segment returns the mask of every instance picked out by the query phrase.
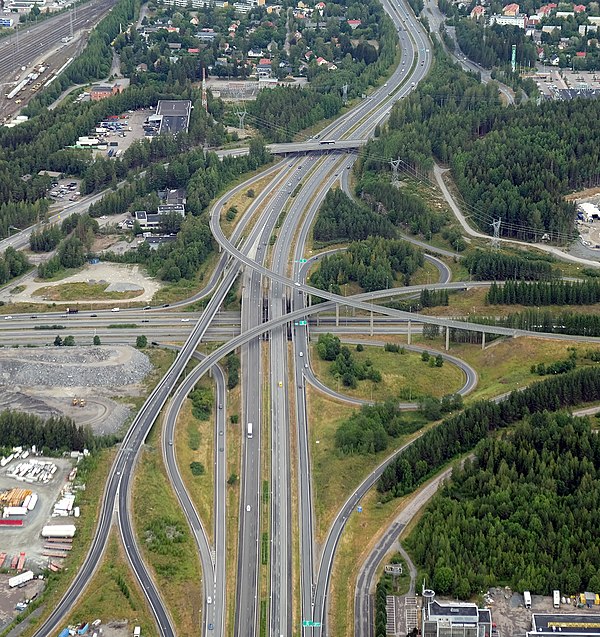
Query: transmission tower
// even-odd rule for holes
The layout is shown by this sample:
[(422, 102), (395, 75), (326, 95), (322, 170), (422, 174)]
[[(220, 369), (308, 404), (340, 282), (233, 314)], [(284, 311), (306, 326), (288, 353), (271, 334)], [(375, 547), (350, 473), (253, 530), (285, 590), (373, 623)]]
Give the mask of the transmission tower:
[(207, 113), (208, 111), (207, 91), (206, 84), (206, 74), (204, 66), (202, 69), (202, 95), (201, 102), (202, 106)]
[(393, 184), (397, 184), (399, 180), (398, 178), (399, 172), (399, 168), (401, 161), (399, 158), (395, 160), (391, 159), (390, 163), (392, 170), (392, 182)]
[(347, 83), (341, 87), (342, 89), (342, 96), (343, 104), (346, 105), (348, 101), (347, 96), (348, 88), (349, 88)]
[(490, 225), (492, 226), (493, 230), (493, 236), (491, 244), (492, 249), (498, 249), (500, 242), (500, 236), (501, 218), (498, 218), (498, 220), (494, 220)]
[(247, 114), (247, 112), (245, 108), (243, 109), (245, 110), (237, 110), (236, 113), (237, 116), (239, 121), (239, 129), (242, 130), (244, 129), (244, 121)]

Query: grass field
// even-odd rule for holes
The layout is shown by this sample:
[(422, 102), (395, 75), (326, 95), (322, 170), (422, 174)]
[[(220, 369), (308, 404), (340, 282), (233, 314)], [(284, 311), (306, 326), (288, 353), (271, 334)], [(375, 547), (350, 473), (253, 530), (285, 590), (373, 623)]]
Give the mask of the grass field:
[(383, 381), (376, 383), (369, 380), (359, 381), (355, 389), (346, 388), (336, 380), (331, 371), (331, 362), (321, 360), (317, 354), (315, 345), (311, 345), (311, 363), (318, 378), (329, 387), (350, 396), (367, 400), (380, 401), (406, 395), (416, 398), (427, 394), (438, 397), (455, 392), (462, 387), (465, 378), (462, 371), (446, 361), (442, 367), (429, 367), (427, 363), (421, 360), (421, 354), (407, 351), (403, 354), (384, 351), (384, 347), (365, 346), (363, 352), (357, 352), (355, 345), (348, 345), (354, 358), (362, 364), (367, 358), (372, 361), (373, 367), (381, 373)]
[[(461, 316), (465, 315), (504, 316), (529, 309), (535, 309), (519, 305), (486, 305), (485, 300), (487, 288), (472, 288), (468, 290), (449, 294), (449, 306), (440, 306), (423, 310), (423, 314), (435, 316)], [(540, 308), (555, 312), (571, 312), (585, 314), (598, 314), (600, 310), (600, 303), (591, 305), (563, 306), (545, 306)]]
[[(201, 519), (210, 543), (213, 541), (214, 479), (214, 429), (212, 417), (207, 421), (200, 421), (192, 414), (192, 402), (188, 399), (184, 403), (177, 422), (175, 437), (175, 443), (177, 462), (187, 490)], [(194, 476), (190, 468), (191, 462), (200, 462), (205, 468), (204, 475)], [(208, 384), (208, 378), (201, 378), (200, 385)]]
[(91, 622), (98, 618), (105, 624), (113, 620), (124, 620), (128, 622), (130, 631), (133, 632), (133, 626), (140, 626), (145, 637), (157, 634), (152, 615), (137, 581), (134, 577), (127, 562), (118, 533), (115, 528), (111, 533), (102, 562), (92, 581), (85, 590), (83, 595), (72, 610), (64, 624), (68, 625), (84, 622)]
[[(391, 440), (388, 449), (378, 454), (344, 456), (335, 449), (335, 432), (338, 426), (354, 412), (355, 408), (341, 404), (326, 398), (311, 386), (307, 385), (308, 414), (310, 426), (310, 449), (312, 469), (316, 543), (322, 542), (340, 506), (367, 475), (386, 457), (410, 438), (406, 436)], [(417, 414), (406, 413), (406, 419), (420, 419)]]
[(98, 283), (75, 282), (71, 283), (66, 283), (55, 286), (45, 286), (34, 291), (32, 295), (51, 301), (79, 301), (102, 300), (125, 300), (134, 298), (142, 294), (144, 290), (131, 290), (123, 292), (107, 292), (105, 289), (109, 287), (109, 283)]
[(202, 572), (195, 545), (187, 523), (169, 483), (164, 467), (160, 445), (160, 428), (155, 426), (150, 433), (136, 470), (132, 497), (134, 526), (140, 548), (173, 619), (178, 634), (193, 634), (200, 631), (200, 615), (202, 607), (202, 595), (201, 588)]

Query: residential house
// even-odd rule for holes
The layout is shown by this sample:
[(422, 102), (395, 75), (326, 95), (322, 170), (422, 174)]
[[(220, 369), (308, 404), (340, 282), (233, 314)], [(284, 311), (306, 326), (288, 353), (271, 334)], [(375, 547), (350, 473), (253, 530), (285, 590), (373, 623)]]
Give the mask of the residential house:
[(350, 26), (352, 30), (354, 30), (361, 25), (362, 21), (359, 19), (350, 19), (348, 20), (347, 21), (348, 25)]
[(519, 12), (519, 5), (515, 3), (511, 3), (507, 5), (502, 9), (502, 15), (507, 16), (516, 16)]
[(473, 9), (470, 14), (471, 19), (473, 19), (477, 20), (481, 18), (485, 15), (485, 9), (484, 7), (480, 5), (476, 5)]

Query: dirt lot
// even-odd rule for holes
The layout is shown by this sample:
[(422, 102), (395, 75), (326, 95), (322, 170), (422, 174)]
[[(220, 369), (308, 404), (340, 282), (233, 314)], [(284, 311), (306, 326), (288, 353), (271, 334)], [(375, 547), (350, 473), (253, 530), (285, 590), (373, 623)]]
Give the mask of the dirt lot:
[(19, 613), (15, 609), (16, 604), (32, 598), (43, 590), (44, 584), (42, 580), (35, 579), (29, 582), (22, 588), (10, 588), (7, 581), (15, 574), (0, 574), (0, 629), (9, 623)]
[(554, 609), (552, 597), (532, 595), (532, 610), (525, 609), (523, 595), (507, 589), (496, 588), (489, 591), (493, 601), (490, 605), (492, 612), (492, 621), (497, 625), (500, 637), (522, 637), (526, 631), (531, 629), (531, 613), (597, 614), (600, 622), (600, 607), (597, 606), (591, 609), (579, 609), (571, 605), (561, 604), (559, 611)]
[[(97, 264), (87, 264), (80, 272), (55, 282), (33, 280), (33, 275), (21, 281), (21, 285), (25, 286), (24, 290), (15, 294), (11, 294), (9, 285), (0, 291), (0, 300), (7, 302), (29, 302), (38, 303), (45, 300), (43, 296), (35, 295), (36, 291), (46, 287), (53, 287), (69, 283), (81, 282), (96, 283), (107, 282), (113, 286), (119, 286), (119, 289), (143, 290), (141, 294), (135, 297), (137, 302), (149, 301), (160, 288), (159, 282), (145, 275), (144, 271), (138, 265), (129, 265), (101, 262)], [(87, 298), (80, 300), (90, 303), (90, 308), (101, 304), (115, 306), (115, 300), (96, 300)], [(65, 305), (73, 304), (76, 300), (56, 302)]]
[[(71, 459), (60, 458), (48, 460), (55, 463), (58, 468), (53, 477), (47, 484), (39, 483), (27, 484), (26, 487), (39, 495), (37, 506), (26, 516), (22, 527), (0, 527), (0, 549), (8, 555), (7, 561), (10, 566), (10, 559), (22, 551), (26, 552), (25, 569), (36, 571), (47, 566), (47, 559), (41, 555), (43, 548), (43, 541), (40, 535), (41, 530), (51, 519), (52, 508), (58, 496), (61, 489), (67, 481), (67, 477), (74, 463)], [(0, 470), (0, 490), (2, 491), (18, 487), (23, 487), (24, 483), (7, 476), (7, 470), (19, 461), (13, 461)], [(73, 523), (71, 519), (67, 518), (69, 524)], [(0, 594), (0, 600), (4, 596)], [(11, 576), (16, 573), (12, 572)]]
[[(130, 408), (126, 403), (128, 398), (139, 395), (142, 390), (140, 383), (152, 367), (144, 353), (127, 346), (101, 346), (96, 348), (81, 347), (69, 348), (4, 349), (0, 351), (0, 409), (15, 409), (29, 413), (35, 413), (45, 418), (62, 414), (72, 418), (76, 424), (88, 426), (98, 435), (117, 432), (129, 416)], [(73, 398), (84, 399), (84, 405), (73, 405)]]

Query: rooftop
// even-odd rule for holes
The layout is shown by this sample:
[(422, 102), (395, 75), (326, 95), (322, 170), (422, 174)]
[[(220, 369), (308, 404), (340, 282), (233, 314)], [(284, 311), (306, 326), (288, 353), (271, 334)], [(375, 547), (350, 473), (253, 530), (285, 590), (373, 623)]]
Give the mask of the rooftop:
[(550, 635), (560, 631), (562, 635), (600, 635), (600, 615), (596, 614), (587, 614), (583, 615), (573, 614), (542, 614), (532, 613), (532, 630), (528, 635)]

